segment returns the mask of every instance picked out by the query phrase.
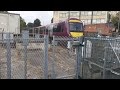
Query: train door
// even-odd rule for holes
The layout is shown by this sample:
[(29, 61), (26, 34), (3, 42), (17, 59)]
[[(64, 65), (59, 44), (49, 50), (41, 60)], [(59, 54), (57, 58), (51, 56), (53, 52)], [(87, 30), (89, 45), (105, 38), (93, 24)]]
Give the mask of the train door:
[(53, 27), (53, 29), (51, 33), (53, 34), (51, 35), (56, 35), (57, 25), (56, 23)]

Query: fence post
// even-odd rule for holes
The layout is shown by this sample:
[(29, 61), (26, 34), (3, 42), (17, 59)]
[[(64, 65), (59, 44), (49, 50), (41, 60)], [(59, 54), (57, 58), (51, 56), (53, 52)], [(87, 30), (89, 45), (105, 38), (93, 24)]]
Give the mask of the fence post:
[(80, 59), (81, 61), (80, 53), (81, 55), (80, 51), (80, 47), (78, 45), (76, 48), (76, 53), (77, 61), (76, 60), (77, 64), (76, 68), (77, 66), (76, 71), (76, 78), (79, 79), (80, 75)]
[(1, 49), (3, 48), (0, 48), (0, 78), (0, 80), (2, 76), (1, 75), (2, 74), (1, 71), (1, 64), (2, 66), (1, 62), (2, 64), (1, 57), (2, 59), (2, 54)]
[(48, 79), (48, 35), (45, 35), (44, 38), (44, 78), (47, 79)]
[(7, 78), (10, 79), (11, 79), (11, 51), (10, 38), (10, 33), (6, 33), (6, 40), (7, 52)]
[(52, 79), (54, 79), (56, 78), (55, 71), (55, 61), (54, 63), (55, 59), (55, 36), (53, 36), (53, 43), (52, 41), (53, 49), (53, 54), (52, 65), (52, 69), (53, 71), (52, 74), (53, 72)]
[(24, 49), (24, 78), (27, 79), (27, 47), (29, 43), (28, 41), (29, 37), (29, 31), (23, 31), (22, 34), (23, 43)]
[[(76, 48), (77, 63), (76, 74), (77, 79), (80, 79), (81, 77), (81, 67), (82, 55), (82, 46), (80, 45), (79, 44)], [(79, 42), (81, 45), (81, 42), (82, 38), (79, 38)]]
[(27, 45), (25, 45), (24, 48), (24, 78), (27, 79)]
[(84, 60), (86, 57), (86, 45), (87, 41), (85, 39), (84, 41), (84, 45), (82, 53), (83, 53), (83, 57), (82, 55), (83, 58), (81, 62), (82, 66), (81, 64), (81, 78), (84, 78), (84, 66), (83, 68), (84, 64)]
[(81, 67), (82, 53), (82, 45), (83, 47), (82, 43), (82, 39), (84, 38), (80, 37), (79, 36), (78, 40), (73, 42), (72, 45), (72, 46), (76, 47), (76, 78), (79, 79), (81, 78), (81, 73), (80, 75), (81, 71)]
[(107, 77), (105, 76), (106, 72), (106, 48), (105, 46), (104, 59), (103, 57), (104, 62), (103, 67), (103, 79), (104, 79)]

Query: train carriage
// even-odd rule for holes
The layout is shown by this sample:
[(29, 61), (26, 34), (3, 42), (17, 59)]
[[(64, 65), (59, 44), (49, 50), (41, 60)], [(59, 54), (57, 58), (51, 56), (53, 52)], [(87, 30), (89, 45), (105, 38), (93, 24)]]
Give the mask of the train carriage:
[(52, 40), (53, 36), (57, 36), (70, 37), (77, 38), (75, 37), (80, 37), (84, 35), (84, 26), (82, 21), (76, 18), (71, 18), (67, 19), (61, 22), (57, 23), (52, 23), (48, 25), (43, 26), (35, 27), (32, 29), (30, 30), (34, 30), (32, 32), (33, 35), (37, 34), (44, 35), (49, 35), (50, 40)]

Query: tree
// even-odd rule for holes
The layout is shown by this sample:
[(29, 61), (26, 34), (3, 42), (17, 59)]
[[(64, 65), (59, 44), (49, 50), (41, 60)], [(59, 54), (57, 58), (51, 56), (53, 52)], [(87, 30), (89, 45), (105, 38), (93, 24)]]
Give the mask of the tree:
[[(118, 30), (118, 26), (119, 24), (119, 28), (120, 28), (120, 20), (119, 19), (120, 15), (119, 17), (120, 13), (119, 11), (116, 15), (117, 16), (112, 16), (111, 21), (114, 25), (116, 30), (117, 28)], [(120, 34), (120, 29), (119, 29), (118, 31)]]
[(53, 17), (51, 20), (51, 23), (53, 23)]
[(25, 20), (21, 17), (20, 18), (20, 31), (22, 31), (25, 27), (26, 29), (26, 24)]
[(34, 24), (30, 22), (27, 24), (28, 29), (29, 28), (30, 28), (34, 27)]
[(37, 20), (34, 20), (34, 27), (41, 26), (41, 21), (39, 19), (35, 19)]

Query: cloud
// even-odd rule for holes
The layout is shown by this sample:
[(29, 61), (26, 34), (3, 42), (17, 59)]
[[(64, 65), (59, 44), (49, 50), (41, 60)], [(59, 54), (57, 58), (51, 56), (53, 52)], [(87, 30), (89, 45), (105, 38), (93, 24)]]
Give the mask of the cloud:
[(16, 13), (20, 14), (20, 16), (27, 22), (25, 23), (31, 22), (35, 22), (33, 21), (37, 18), (40, 19), (42, 25), (50, 24), (51, 22), (51, 20), (53, 16), (53, 11), (8, 11), (11, 13)]

